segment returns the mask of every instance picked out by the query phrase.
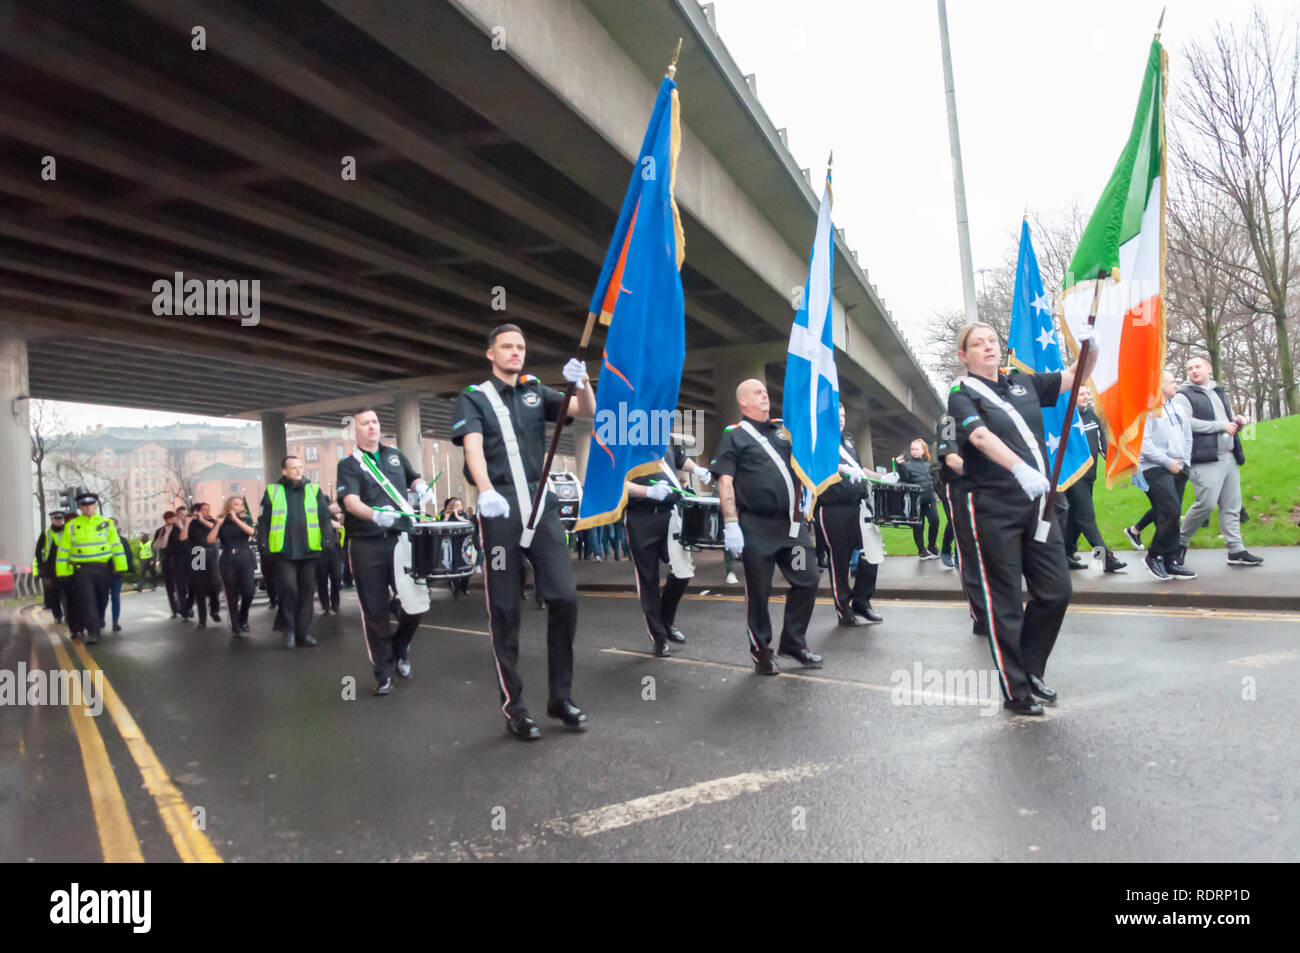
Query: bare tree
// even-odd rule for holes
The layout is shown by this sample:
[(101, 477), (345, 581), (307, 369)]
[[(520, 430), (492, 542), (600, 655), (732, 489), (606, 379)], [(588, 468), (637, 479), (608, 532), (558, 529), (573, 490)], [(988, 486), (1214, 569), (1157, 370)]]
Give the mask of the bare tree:
[(31, 457), (35, 470), (34, 492), (39, 510), (41, 526), (47, 525), (46, 463), (48, 458), (59, 453), (66, 441), (66, 422), (57, 407), (49, 401), (33, 400), (30, 405), (31, 443)]
[(1300, 399), (1293, 368), (1287, 312), (1288, 294), (1293, 273), (1291, 250), (1298, 229), (1294, 218), (1300, 198), (1300, 25), (1289, 18), (1277, 35), (1259, 8), (1244, 29), (1219, 25), (1210, 43), (1190, 43), (1185, 56), (1187, 81), (1177, 87), (1171, 104), (1180, 133), (1172, 138), (1177, 163), (1192, 176), (1229, 200), (1237, 208), (1253, 261), (1241, 276), (1255, 283), (1275, 327), (1282, 385), (1289, 413), (1300, 413)]

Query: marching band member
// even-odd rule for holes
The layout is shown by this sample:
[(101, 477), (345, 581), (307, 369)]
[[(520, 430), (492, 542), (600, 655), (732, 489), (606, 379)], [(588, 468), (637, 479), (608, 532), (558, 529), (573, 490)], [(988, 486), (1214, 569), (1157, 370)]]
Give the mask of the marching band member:
[(768, 420), (770, 402), (764, 383), (753, 379), (742, 382), (735, 393), (742, 417), (739, 423), (726, 427), (711, 469), (717, 475), (726, 549), (741, 557), (745, 579), (750, 653), (758, 674), (775, 675), (779, 671), (770, 648), (771, 628), (768, 604), (774, 567), (779, 566), (790, 586), (778, 651), (808, 667), (821, 667), (824, 658), (808, 649), (804, 636), (815, 604), (819, 576), (814, 545), (799, 515), (799, 494), (790, 468), (791, 438), (779, 419)]
[(555, 494), (546, 492), (530, 537), (527, 526), (539, 482), (544, 480), (546, 422), (574, 416), (595, 417), (595, 396), (586, 381), (586, 365), (575, 357), (566, 364), (562, 375), (579, 389), (566, 407), (563, 393), (542, 384), (535, 376), (521, 374), (527, 346), (521, 328), (506, 323), (489, 332), (487, 355), (493, 373), (480, 385), (468, 387), (460, 396), (452, 430), (454, 444), (464, 447), (465, 475), (478, 488), (477, 521), (480, 547), (484, 556), (485, 588), (496, 670), (507, 730), (521, 740), (535, 740), (541, 733), (522, 702), (523, 684), (517, 669), (523, 563), (526, 556), (533, 566), (538, 594), (546, 603), (549, 688), (548, 715), (574, 730), (585, 729), (586, 715), (570, 698), (577, 610), (576, 585)]
[[(345, 512), (344, 527), (348, 541), (349, 559), (361, 610), (363, 631), (376, 682), (375, 696), (392, 693), (394, 672), (404, 678), (410, 678), (409, 646), (428, 605), (426, 587), (406, 587), (409, 576), (398, 583), (394, 561), (402, 533), (395, 526), (410, 506), (406, 491), (415, 490), (421, 503), (432, 502), (435, 494), (399, 449), (380, 444), (381, 428), (377, 413), (367, 406), (352, 415), (357, 445), (351, 456), (342, 458), (337, 467), (336, 492)], [(397, 589), (402, 597), (396, 630), (390, 629), (391, 589)], [(321, 519), (322, 527), (330, 525), (327, 506)]]
[[(846, 413), (841, 403), (839, 413), (841, 433), (840, 458), (841, 481), (828, 487), (819, 495), (814, 513), (814, 523), (828, 549), (831, 586), (839, 623), (843, 626), (860, 626), (879, 623), (884, 620), (872, 610), (870, 601), (875, 591), (879, 562), (883, 561), (883, 552), (875, 541), (880, 537), (878, 527), (865, 525), (862, 516), (863, 504), (871, 506), (868, 480), (874, 475), (863, 470), (851, 434), (845, 429)], [(851, 587), (848, 580), (851, 554), (854, 549), (860, 550), (855, 578)]]
[[(628, 497), (624, 518), (641, 606), (655, 656), (669, 656), (668, 642), (685, 643), (685, 635), (674, 624), (677, 608), (694, 573), (693, 559), (674, 534), (681, 531), (680, 500), (683, 488), (676, 472), (680, 470), (695, 474), (705, 486), (712, 480), (712, 473), (686, 457), (682, 444), (672, 444), (660, 464), (661, 472), (642, 476), (624, 483)], [(659, 584), (659, 562), (669, 564), (669, 574), (661, 592)]]
[(951, 417), (945, 415), (936, 426), (936, 457), (938, 462), (936, 488), (948, 522), (945, 538), (951, 533), (955, 542), (956, 566), (963, 592), (968, 602), (973, 624), (972, 633), (978, 637), (988, 637), (989, 633), (986, 613), (981, 596), (979, 566), (976, 558), (969, 510), (965, 494), (964, 465), (955, 436), (956, 429)]
[[(988, 613), (993, 658), (998, 669), (1006, 708), (1021, 715), (1042, 715), (1043, 709), (1034, 697), (1053, 703), (1058, 694), (1043, 682), (1045, 668), (1069, 603), (1071, 588), (1061, 532), (1053, 514), (1044, 512), (1045, 498), (1050, 488), (1041, 407), (1054, 405), (1063, 389), (1072, 387), (1076, 374), (1089, 375), (1096, 361), (1097, 351), (1089, 348), (1086, 366), (1075, 365), (1060, 372), (1006, 375), (1000, 371), (997, 333), (988, 325), (973, 322), (960, 329), (957, 340), (958, 356), (969, 372), (948, 394), (948, 414), (955, 420), (964, 469), (976, 560), (979, 568), (981, 603)], [(1021, 575), (1028, 586), (1029, 604), (1022, 606)], [(1091, 327), (1076, 334), (1080, 344), (1091, 336)]]

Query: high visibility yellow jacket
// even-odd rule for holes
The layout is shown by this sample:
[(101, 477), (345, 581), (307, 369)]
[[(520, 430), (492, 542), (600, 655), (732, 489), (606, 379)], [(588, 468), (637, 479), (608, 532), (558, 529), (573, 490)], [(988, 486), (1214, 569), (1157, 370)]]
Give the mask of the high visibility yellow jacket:
[(152, 543), (148, 540), (144, 540), (139, 543), (138, 555), (140, 559), (145, 560), (153, 558), (153, 552)]
[(66, 522), (63, 532), (57, 539), (56, 574), (61, 577), (70, 576), (77, 565), (94, 562), (105, 563), (112, 561), (114, 570), (124, 573), (127, 569), (127, 561), (123, 544), (110, 518), (100, 515), (79, 515)]

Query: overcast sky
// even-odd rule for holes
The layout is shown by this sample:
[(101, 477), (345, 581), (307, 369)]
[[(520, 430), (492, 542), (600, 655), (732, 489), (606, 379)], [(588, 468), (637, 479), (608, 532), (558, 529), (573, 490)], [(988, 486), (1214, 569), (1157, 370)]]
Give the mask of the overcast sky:
[[(759, 100), (776, 126), (788, 128), (791, 152), (820, 186), (829, 150), (835, 149), (835, 219), (906, 335), (917, 345), (928, 315), (963, 305), (935, 0), (716, 0), (718, 31), (744, 73), (756, 73)], [(1014, 240), (1026, 205), (1047, 213), (1077, 203), (1089, 213), (1115, 163), (1131, 125), (1149, 44), (1165, 0), (1097, 0), (1085, 5), (1045, 0), (948, 0), (948, 14), (974, 267), (997, 266)], [(1253, 6), (1244, 0), (1169, 0), (1162, 38), (1170, 57), (1171, 98), (1180, 79), (1180, 50), (1187, 41), (1209, 37), (1216, 22), (1246, 23)], [(206, 419), (182, 415), (65, 404), (63, 413), (74, 428)], [(1296, 6), (1283, 0), (1265, 0), (1260, 5), (1275, 23)]]

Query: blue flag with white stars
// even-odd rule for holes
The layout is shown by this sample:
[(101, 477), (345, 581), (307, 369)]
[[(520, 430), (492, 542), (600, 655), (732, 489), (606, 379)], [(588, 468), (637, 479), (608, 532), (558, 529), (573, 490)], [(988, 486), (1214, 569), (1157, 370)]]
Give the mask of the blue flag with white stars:
[[(1011, 364), (1027, 373), (1063, 371), (1064, 366), (1053, 319), (1051, 302), (1044, 289), (1026, 220), (1022, 225), (1008, 340)], [(1076, 408), (1072, 420), (1073, 430), (1066, 445), (1066, 456), (1060, 472), (1059, 489), (1065, 489), (1086, 473), (1092, 463), (1088, 442)], [(1063, 390), (1055, 406), (1042, 408), (1045, 441), (1048, 451), (1049, 476), (1055, 462), (1070, 392)]]

